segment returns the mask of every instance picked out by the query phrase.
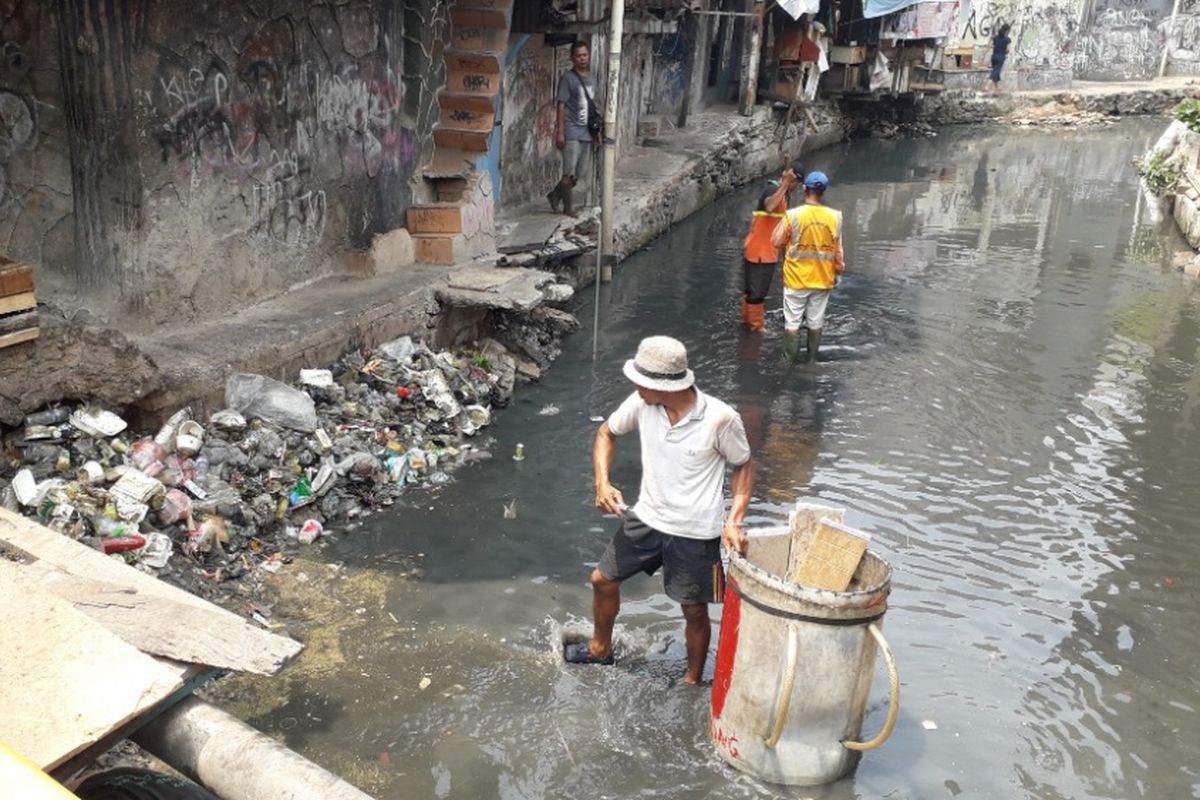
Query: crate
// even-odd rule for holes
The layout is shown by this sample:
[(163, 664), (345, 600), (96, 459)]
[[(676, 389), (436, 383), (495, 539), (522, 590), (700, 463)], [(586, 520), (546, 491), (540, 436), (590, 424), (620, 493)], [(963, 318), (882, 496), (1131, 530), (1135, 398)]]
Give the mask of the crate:
[(790, 553), (788, 579), (804, 587), (844, 592), (850, 585), (866, 550), (868, 542), (865, 536), (841, 524), (828, 519), (821, 519), (816, 527), (795, 532)]
[(861, 45), (847, 46), (840, 46), (836, 45), (831, 48), (829, 60), (834, 64), (858, 65), (866, 62), (866, 47)]
[(0, 256), (0, 349), (35, 339), (38, 335), (37, 303), (34, 289), (33, 272), (31, 267)]

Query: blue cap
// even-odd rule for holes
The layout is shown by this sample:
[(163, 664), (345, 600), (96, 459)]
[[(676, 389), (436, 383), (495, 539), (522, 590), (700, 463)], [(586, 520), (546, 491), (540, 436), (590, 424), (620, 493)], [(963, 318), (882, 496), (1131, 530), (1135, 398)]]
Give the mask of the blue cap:
[(823, 172), (817, 171), (813, 171), (807, 175), (804, 181), (805, 187), (809, 189), (818, 189), (822, 190), (827, 189), (829, 183), (829, 179)]

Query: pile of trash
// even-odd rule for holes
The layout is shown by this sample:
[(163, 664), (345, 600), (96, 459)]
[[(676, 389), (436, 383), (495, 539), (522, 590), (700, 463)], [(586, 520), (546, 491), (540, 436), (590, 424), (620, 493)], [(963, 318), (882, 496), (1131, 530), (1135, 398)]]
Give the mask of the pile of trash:
[(1046, 128), (1084, 127), (1113, 124), (1117, 119), (1107, 114), (1082, 109), (1072, 102), (1052, 100), (1041, 105), (1018, 110), (1009, 115), (1008, 121), (1016, 126)]
[(225, 408), (200, 421), (186, 408), (177, 412), (152, 436), (131, 434), (124, 419), (110, 411), (86, 406), (53, 408), (27, 416), (24, 427), (5, 436), (0, 464), (0, 506), (36, 519), (53, 529), (205, 596), (205, 587), (252, 573), (273, 572), (289, 560), (286, 550), (291, 543), (311, 544), (330, 529), (394, 502), (407, 485), (444, 485), (454, 465), (482, 456), (468, 440), (491, 422), (493, 409), (509, 404), (521, 361), (496, 341), (486, 340), (480, 350), (435, 352), (407, 336), (370, 351), (349, 353), (330, 369), (302, 370), (296, 387), (254, 374), (232, 374), (225, 385)]

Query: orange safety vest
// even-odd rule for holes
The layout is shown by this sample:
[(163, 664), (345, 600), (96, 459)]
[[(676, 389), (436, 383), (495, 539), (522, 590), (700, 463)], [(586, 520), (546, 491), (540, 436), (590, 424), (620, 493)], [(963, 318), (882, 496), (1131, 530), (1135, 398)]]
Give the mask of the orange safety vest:
[(824, 206), (807, 203), (787, 211), (790, 235), (784, 263), (784, 283), (788, 289), (832, 289), (836, 283), (835, 265), (842, 222), (842, 213)]
[(784, 213), (769, 212), (765, 210), (765, 201), (776, 190), (772, 188), (767, 191), (759, 201), (758, 207), (753, 213), (749, 232), (744, 241), (744, 260), (753, 263), (766, 263), (773, 264), (777, 262), (780, 254), (771, 241), (772, 234), (780, 219), (784, 217)]

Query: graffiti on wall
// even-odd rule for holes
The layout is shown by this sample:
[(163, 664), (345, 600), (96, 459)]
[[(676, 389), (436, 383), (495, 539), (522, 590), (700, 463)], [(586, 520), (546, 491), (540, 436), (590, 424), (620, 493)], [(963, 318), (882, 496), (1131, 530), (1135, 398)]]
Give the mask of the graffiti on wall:
[(1125, 80), (1150, 78), (1156, 75), (1164, 41), (1160, 26), (1163, 14), (1170, 11), (1150, 2), (1128, 2), (1124, 0), (1107, 0), (1097, 10), (1075, 53), (1074, 66), (1076, 76), (1089, 79)]
[[(277, 20), (243, 41), (237, 61), (232, 64), (213, 54), (203, 65), (179, 65), (176, 57), (162, 59), (148, 96), (156, 112), (153, 123), (163, 162), (181, 165), (193, 190), (217, 182), (229, 188), (245, 210), (245, 229), (255, 237), (291, 247), (307, 247), (319, 241), (324, 233), (327, 202), (324, 181), (330, 177), (371, 180), (382, 172), (400, 173), (412, 169), (414, 135), (403, 114), (404, 84), (387, 58), (357, 60), (347, 57), (337, 66), (302, 56), (292, 25)], [(360, 41), (356, 46), (361, 53), (367, 45)]]
[(956, 46), (973, 46), (990, 47), (992, 39), (1004, 24), (1010, 25), (1010, 61), (1017, 66), (1063, 69), (1071, 66), (1073, 48), (1078, 32), (1078, 0), (973, 0), (962, 4), (960, 12)]
[(0, 30), (0, 221), (15, 217), (23, 208), (23, 195), (26, 183), (21, 174), (23, 166), (28, 166), (28, 154), (36, 145), (39, 130), (37, 86), (33, 69), (32, 40), (38, 29), (40, 13), (37, 3), (6, 3), (3, 26)]
[(1168, 18), (1160, 25), (1165, 46), (1168, 53), (1172, 72), (1176, 74), (1200, 75), (1200, 0), (1183, 0), (1180, 5), (1179, 13), (1174, 19)]
[(554, 144), (556, 117), (555, 93), (557, 76), (570, 68), (565, 56), (554, 48), (545, 46), (541, 37), (535, 36), (515, 41), (506, 60), (503, 81), (503, 134), (501, 158), (503, 177), (503, 203), (516, 204), (535, 198), (549, 190), (559, 178), (559, 156)]

